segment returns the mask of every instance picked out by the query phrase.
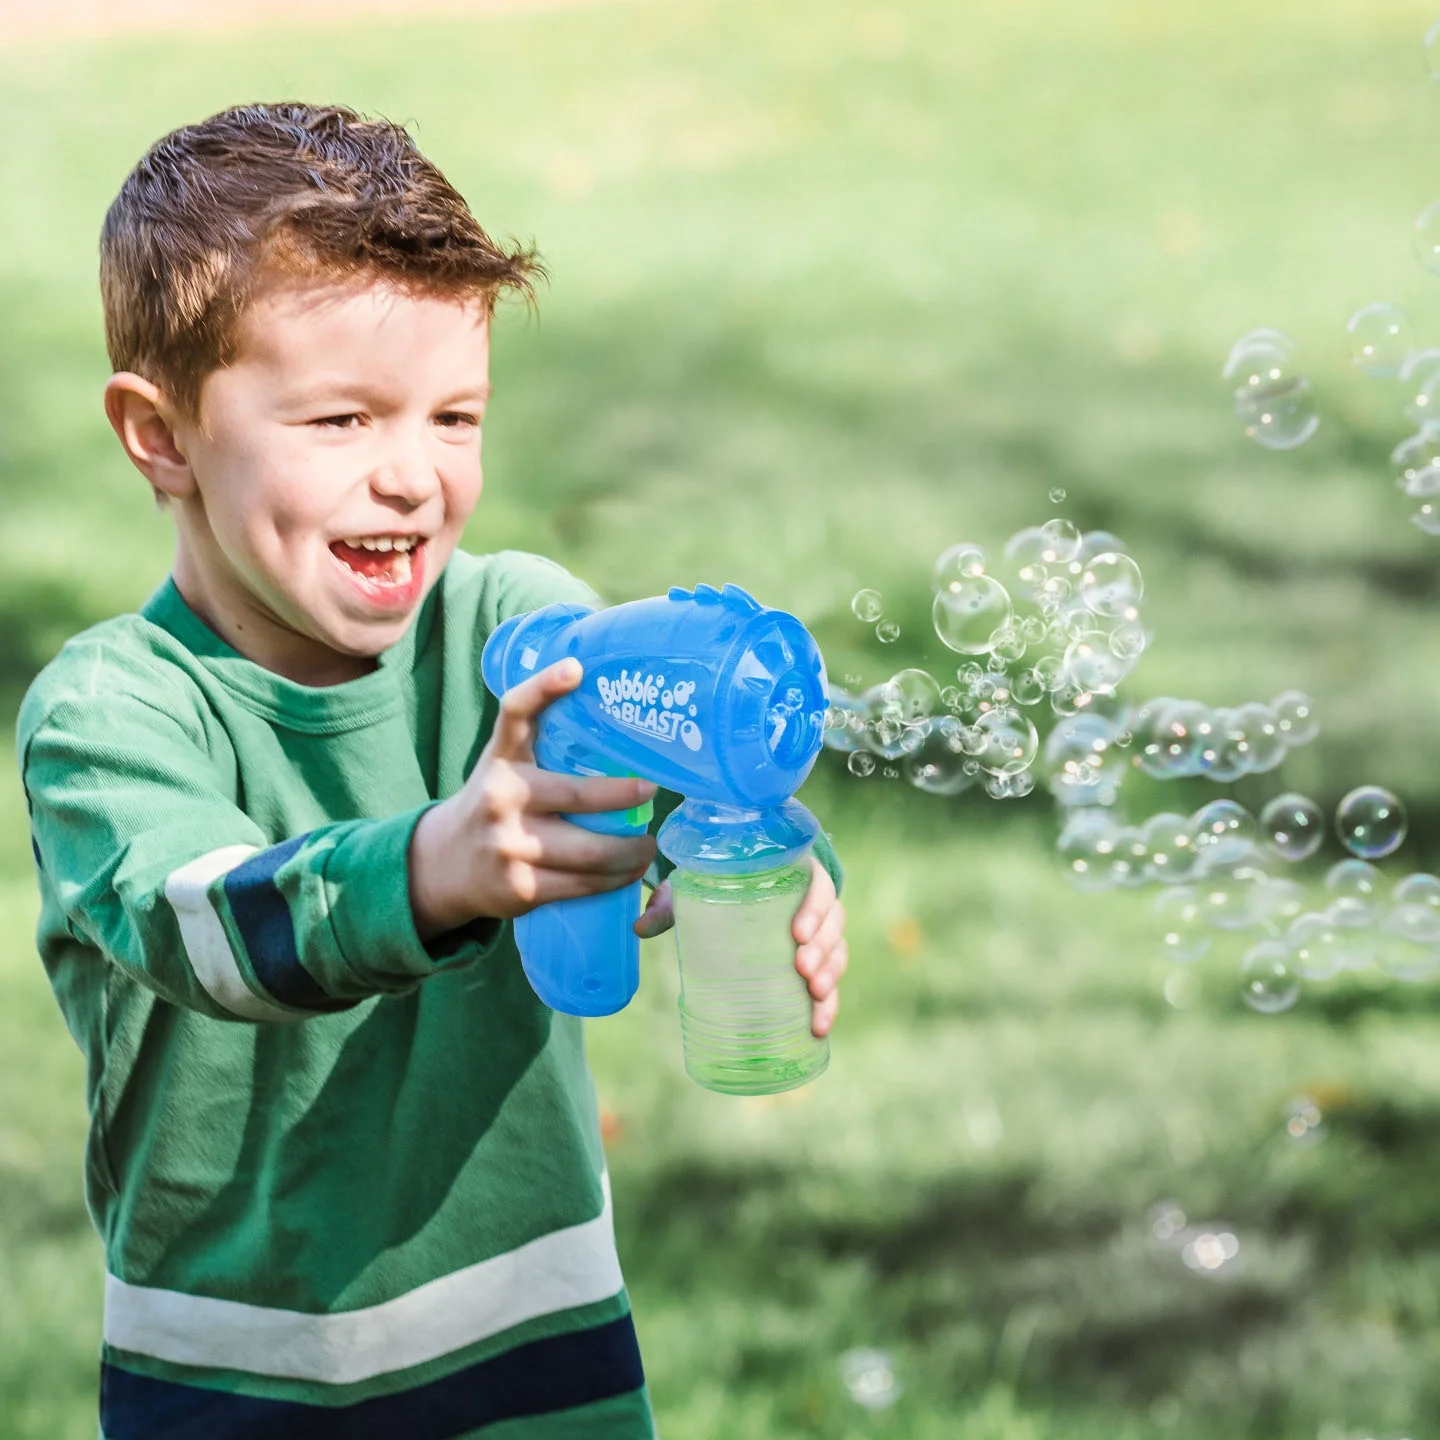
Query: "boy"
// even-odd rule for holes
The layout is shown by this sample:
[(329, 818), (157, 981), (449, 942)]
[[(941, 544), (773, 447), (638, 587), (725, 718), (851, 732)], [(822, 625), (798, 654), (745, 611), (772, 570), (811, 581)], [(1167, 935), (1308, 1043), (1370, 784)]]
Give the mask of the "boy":
[[(142, 609), (71, 639), (26, 694), (17, 730), (42, 898), (39, 946), (67, 1022), (88, 1060), (87, 1198), (108, 1258), (100, 1418), (108, 1440), (172, 1437), (459, 1437), (538, 1440), (651, 1436), (653, 1425), (611, 1227), (609, 1193), (579, 1021), (544, 1008), (523, 979), (507, 920), (542, 902), (630, 884), (655, 862), (654, 840), (596, 836), (559, 817), (644, 804), (654, 787), (634, 779), (572, 779), (536, 770), (529, 744), (538, 712), (580, 680), (574, 661), (543, 671), (496, 703), (483, 689), (478, 658), (486, 636), (505, 615), (594, 595), (551, 561), (515, 553), (471, 557), (455, 548), (481, 490), (480, 426), (488, 395), (488, 320), (500, 291), (528, 292), (534, 257), (497, 248), (402, 128), (346, 110), (289, 104), (238, 107), (163, 138), (126, 179), (101, 233), (101, 281), (111, 362), (105, 411), (123, 447), (177, 524), (174, 571)], [(847, 951), (832, 876), (820, 865), (793, 927), (820, 1034), (830, 1028)], [(635, 928), (651, 936), (672, 920), (663, 882)]]

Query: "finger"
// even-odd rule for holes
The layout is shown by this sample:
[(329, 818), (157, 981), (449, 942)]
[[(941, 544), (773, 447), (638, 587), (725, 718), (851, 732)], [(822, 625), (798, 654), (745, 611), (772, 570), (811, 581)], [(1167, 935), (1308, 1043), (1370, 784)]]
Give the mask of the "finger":
[(597, 813), (625, 810), (643, 804), (654, 796), (657, 788), (652, 782), (635, 777), (593, 777), (575, 776), (533, 768), (527, 778), (529, 788), (528, 809), (553, 813)]
[(828, 1034), (834, 1022), (839, 1006), (839, 991), (835, 990), (825, 1000), (817, 1001), (813, 1008), (812, 1021), (812, 1034), (821, 1039)]
[(654, 890), (644, 911), (634, 927), (636, 934), (642, 938), (653, 938), (671, 927), (674, 922), (673, 905), (670, 883), (667, 878)]
[(602, 875), (626, 874), (638, 867), (642, 875), (654, 858), (656, 847), (654, 837), (647, 835), (625, 837), (597, 834), (562, 820), (543, 817), (531, 817), (506, 828), (495, 843), (502, 860), (529, 864), (543, 869)]
[(795, 940), (802, 944), (810, 940), (819, 927), (836, 896), (833, 880), (823, 866), (811, 856), (812, 876), (809, 888), (792, 922), (792, 934)]
[(815, 1000), (822, 1000), (835, 991), (848, 966), (848, 946), (842, 938), (823, 960), (808, 982), (809, 993)]
[(548, 704), (573, 690), (580, 682), (584, 671), (580, 662), (571, 656), (547, 667), (507, 691), (501, 699), (499, 713), (490, 743), (492, 755), (513, 760), (531, 759), (535, 720)]
[(641, 878), (645, 867), (639, 867), (617, 875), (585, 871), (569, 871), (542, 869), (533, 869), (533, 899), (523, 908), (530, 909), (554, 901), (586, 897), (621, 889)]
[(837, 899), (821, 920), (819, 927), (807, 942), (799, 946), (796, 952), (796, 967), (802, 975), (809, 977), (815, 974), (829, 952), (843, 935), (846, 917), (843, 903)]

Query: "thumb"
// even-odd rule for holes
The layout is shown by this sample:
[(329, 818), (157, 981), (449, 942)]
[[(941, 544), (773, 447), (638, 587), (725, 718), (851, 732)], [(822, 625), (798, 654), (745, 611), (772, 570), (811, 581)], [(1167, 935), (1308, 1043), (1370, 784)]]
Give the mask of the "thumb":
[(634, 931), (641, 939), (652, 938), (662, 933), (673, 925), (674, 917), (670, 883), (667, 878), (652, 893), (644, 911), (634, 925)]

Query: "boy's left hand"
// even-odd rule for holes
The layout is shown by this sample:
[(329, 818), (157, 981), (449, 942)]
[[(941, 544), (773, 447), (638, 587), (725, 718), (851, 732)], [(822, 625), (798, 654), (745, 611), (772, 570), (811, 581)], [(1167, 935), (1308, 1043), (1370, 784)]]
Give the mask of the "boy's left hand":
[[(797, 943), (795, 964), (813, 998), (812, 1033), (818, 1037), (826, 1036), (833, 1024), (839, 1003), (838, 984), (848, 964), (848, 949), (844, 934), (845, 912), (827, 870), (811, 856), (812, 880), (792, 923), (792, 935)], [(644, 912), (634, 926), (636, 935), (649, 939), (672, 927), (674, 918), (669, 879), (653, 891)]]

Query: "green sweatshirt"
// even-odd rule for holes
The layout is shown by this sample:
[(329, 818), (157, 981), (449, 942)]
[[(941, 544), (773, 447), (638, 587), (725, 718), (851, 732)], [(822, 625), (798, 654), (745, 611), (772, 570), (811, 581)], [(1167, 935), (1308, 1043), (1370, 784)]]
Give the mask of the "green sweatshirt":
[(202, 623), (168, 580), (142, 609), (75, 636), (37, 678), (20, 709), (18, 740), (42, 899), (38, 946), (69, 1028), (88, 1059), (87, 1201), (107, 1257), (100, 1416), (108, 1440), (207, 1437), (606, 1440), (654, 1435), (613, 1233), (609, 1192), (580, 1020), (545, 1008), (524, 980), (509, 924), (485, 919), (426, 943), (417, 937), (408, 903), (408, 838), (425, 808), (459, 789), (491, 733), (497, 706), (481, 682), (480, 649), (500, 620), (557, 600), (599, 603), (589, 589), (543, 557), (455, 554), (405, 637), (359, 680), (307, 688), (245, 660)]

